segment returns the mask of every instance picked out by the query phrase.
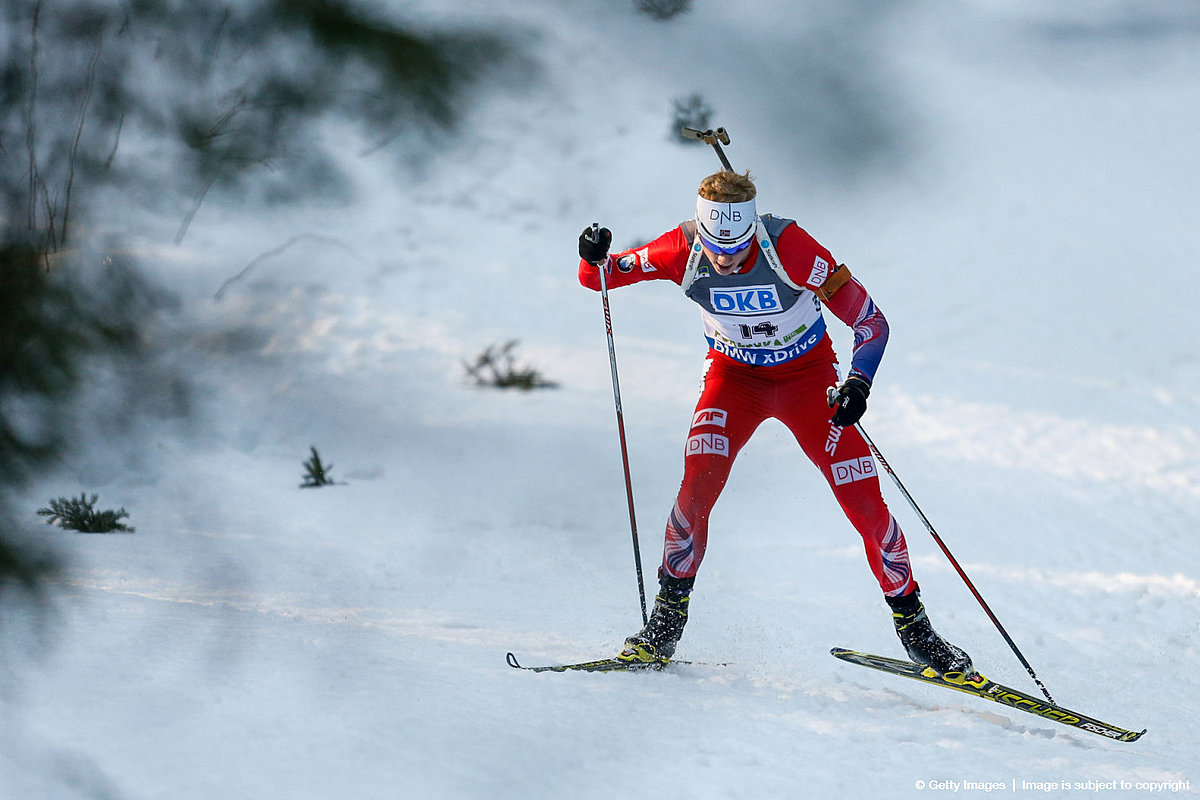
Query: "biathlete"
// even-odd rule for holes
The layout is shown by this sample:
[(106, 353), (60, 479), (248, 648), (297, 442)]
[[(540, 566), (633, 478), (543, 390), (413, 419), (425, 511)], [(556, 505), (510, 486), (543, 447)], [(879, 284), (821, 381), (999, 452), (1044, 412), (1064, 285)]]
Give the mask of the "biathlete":
[[(750, 175), (724, 170), (704, 178), (698, 190), (695, 216), (643, 246), (609, 255), (612, 236), (607, 228), (584, 230), (579, 239), (579, 280), (587, 289), (600, 290), (599, 268), (605, 270), (607, 287), (616, 288), (648, 280), (669, 280), (680, 285), (688, 298), (698, 304), (708, 345), (702, 391), (686, 441), (682, 485), (667, 520), (657, 596), (646, 626), (626, 640), (618, 658), (628, 661), (670, 661), (688, 619), (689, 597), (705, 553), (710, 513), (725, 484), (734, 459), (761, 422), (773, 416), (788, 427), (809, 459), (820, 469), (851, 525), (861, 535), (870, 567), (890, 608), (897, 633), (910, 659), (940, 672), (974, 673), (970, 656), (935, 632), (927, 616), (912, 570), (904, 534), (881, 497), (878, 475), (868, 447), (855, 425), (862, 416), (888, 337), (888, 323), (864, 287), (795, 221), (756, 212), (756, 188)], [(854, 330), (854, 347), (848, 376), (839, 382), (836, 357), (825, 327), (822, 306)]]

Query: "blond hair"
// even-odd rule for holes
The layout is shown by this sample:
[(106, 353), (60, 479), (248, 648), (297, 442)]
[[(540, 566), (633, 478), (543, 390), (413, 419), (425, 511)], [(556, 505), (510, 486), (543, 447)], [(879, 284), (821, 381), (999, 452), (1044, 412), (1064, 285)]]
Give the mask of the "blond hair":
[(754, 199), (757, 193), (756, 187), (748, 170), (743, 175), (731, 170), (721, 170), (705, 178), (700, 184), (698, 194), (709, 201), (727, 203), (745, 202)]

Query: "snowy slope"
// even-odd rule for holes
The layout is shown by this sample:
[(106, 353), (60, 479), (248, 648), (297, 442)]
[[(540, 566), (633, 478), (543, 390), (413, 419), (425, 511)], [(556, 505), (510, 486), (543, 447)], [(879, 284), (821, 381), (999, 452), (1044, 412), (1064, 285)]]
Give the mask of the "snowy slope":
[[(2, 634), (0, 797), (595, 798), (631, 793), (691, 798), (922, 797), (969, 781), (1052, 798), (1200, 792), (1191, 694), (1200, 660), (1200, 548), (1192, 526), (1200, 511), (1195, 294), (1199, 20), (1189, 3), (1109, 4), (1077, 11), (1034, 3), (915, 4), (862, 10), (761, 1), (748, 11), (701, 2), (673, 23), (652, 23), (621, 4), (529, 2), (516, 5), (429, 3), (423, 14), (469, 14), (520, 29), (542, 71), (538, 83), (491, 99), (421, 172), (417, 194), (377, 155), (360, 161), (361, 200), (351, 207), (262, 212), (205, 207), (181, 249), (148, 239), (148, 266), (184, 303), (162, 342), (196, 379), (198, 418), (188, 428), (146, 423), (144, 442), (113, 471), (101, 449), (29, 493), (29, 507), (84, 488), (131, 510), (135, 536), (89, 537), (47, 531), (72, 560), (52, 617), (7, 619)], [(612, 227), (619, 246), (650, 238), (689, 215), (693, 187), (716, 163), (709, 152), (668, 142), (669, 99), (702, 89), (733, 136), (730, 158), (759, 177), (761, 207), (794, 216), (862, 279), (889, 317), (893, 333), (865, 424), (1060, 703), (1123, 726), (1151, 729), (1137, 744), (1117, 744), (957, 695), (855, 668), (827, 655), (837, 645), (901, 655), (857, 538), (782, 426), (766, 424), (744, 453), (718, 507), (680, 658), (731, 663), (648, 675), (534, 675), (506, 667), (507, 649), (533, 664), (609, 654), (640, 623), (599, 298), (575, 284), (574, 237), (595, 218)], [(653, 572), (704, 353), (696, 313), (666, 282), (611, 296), (644, 559)], [(883, 490), (905, 528), (933, 621), (995, 679), (1031, 690), (1027, 676), (898, 495)], [(517, 396), (468, 386), (460, 361), (510, 338), (560, 389)], [(296, 489), (309, 445), (318, 445), (343, 487)], [(213, 295), (256, 256), (306, 235)], [(889, 147), (864, 150), (853, 135), (888, 137)], [(845, 53), (832, 72), (814, 50)]]

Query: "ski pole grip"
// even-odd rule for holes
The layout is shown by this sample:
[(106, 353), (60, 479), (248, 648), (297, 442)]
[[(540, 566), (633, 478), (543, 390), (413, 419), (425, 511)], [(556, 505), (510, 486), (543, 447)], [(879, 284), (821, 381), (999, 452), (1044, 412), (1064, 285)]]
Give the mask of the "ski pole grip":
[(600, 226), (598, 222), (592, 222), (589, 238), (593, 243), (598, 243), (600, 240)]

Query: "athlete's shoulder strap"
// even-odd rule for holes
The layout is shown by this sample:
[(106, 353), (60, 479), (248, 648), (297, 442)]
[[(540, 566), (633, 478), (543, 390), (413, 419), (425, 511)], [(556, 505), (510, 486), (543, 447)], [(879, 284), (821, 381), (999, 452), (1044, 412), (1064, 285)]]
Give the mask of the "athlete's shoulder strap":
[(686, 263), (681, 283), (681, 287), (686, 295), (694, 281), (699, 261), (703, 254), (701, 245), (696, 232), (696, 223), (693, 219), (681, 223), (680, 227), (689, 246), (689, 256)]
[(761, 217), (758, 217), (757, 222), (756, 236), (762, 253), (773, 270), (782, 282), (798, 291), (803, 291), (806, 287), (795, 282), (787, 272), (780, 258), (772, 240)]

